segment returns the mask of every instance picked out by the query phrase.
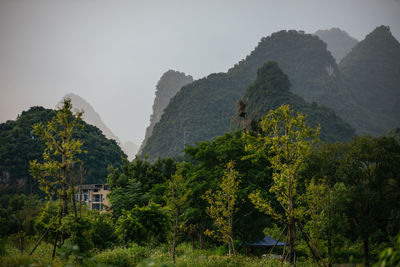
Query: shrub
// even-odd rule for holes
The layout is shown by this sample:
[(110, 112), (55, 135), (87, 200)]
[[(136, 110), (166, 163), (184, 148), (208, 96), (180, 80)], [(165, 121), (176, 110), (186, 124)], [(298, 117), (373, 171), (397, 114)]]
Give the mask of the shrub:
[(109, 266), (128, 267), (135, 266), (145, 258), (149, 257), (150, 253), (149, 248), (139, 246), (134, 243), (131, 247), (127, 248), (120, 248), (110, 249), (102, 252), (96, 255), (95, 258), (96, 262)]

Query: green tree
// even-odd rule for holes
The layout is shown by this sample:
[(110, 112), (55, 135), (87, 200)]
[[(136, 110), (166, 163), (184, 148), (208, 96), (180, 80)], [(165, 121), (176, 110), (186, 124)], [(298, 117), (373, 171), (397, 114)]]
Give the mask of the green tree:
[(132, 241), (141, 244), (145, 244), (145, 243), (153, 245), (166, 241), (169, 228), (169, 217), (167, 213), (159, 204), (152, 203), (147, 206), (141, 207), (135, 205), (130, 211), (123, 210), (121, 215), (116, 222), (115, 229), (116, 234), (120, 242), (127, 243)]
[[(43, 163), (36, 160), (30, 162), (30, 172), (38, 181), (41, 189), (46, 192), (49, 198), (55, 197), (60, 199), (62, 203), (62, 207), (60, 213), (60, 221), (68, 215), (68, 196), (70, 195), (73, 208), (74, 222), (78, 222), (77, 210), (74, 195), (74, 191), (76, 183), (76, 179), (73, 174), (74, 165), (78, 162), (77, 155), (83, 152), (81, 148), (83, 144), (82, 140), (73, 137), (76, 130), (83, 127), (81, 119), (83, 112), (72, 112), (72, 105), (70, 99), (65, 99), (62, 106), (58, 109), (55, 117), (44, 126), (42, 122), (33, 126), (33, 133), (45, 141), (45, 148), (43, 154)], [(53, 256), (54, 257), (58, 236), (57, 232), (54, 245)], [(63, 233), (61, 233), (61, 240), (63, 240)]]
[(218, 239), (228, 245), (229, 249), (229, 257), (233, 252), (234, 256), (236, 254), (234, 246), (234, 242), (232, 233), (234, 215), (237, 208), (235, 207), (239, 186), (239, 182), (238, 178), (239, 174), (234, 168), (234, 163), (232, 161), (228, 163), (220, 184), (220, 189), (213, 193), (211, 190), (206, 191), (204, 197), (210, 205), (206, 210), (207, 213), (214, 221), (217, 231), (207, 229), (206, 234), (217, 239)]
[(163, 206), (164, 202), (163, 196), (167, 187), (166, 185), (172, 174), (175, 173), (176, 167), (176, 161), (172, 159), (159, 159), (153, 163), (137, 158), (131, 162), (123, 158), (123, 165), (119, 168), (109, 167), (107, 181), (111, 188), (111, 192), (108, 197), (109, 197), (114, 217), (117, 217), (121, 215), (123, 209), (130, 210), (135, 205), (141, 206), (146, 205), (150, 200)]
[(269, 189), (281, 206), (283, 210), (283, 215), (272, 205), (271, 201), (264, 198), (259, 190), (248, 195), (254, 205), (262, 211), (281, 221), (287, 225), (289, 241), (289, 259), (292, 264), (295, 258), (295, 229), (296, 221), (302, 217), (303, 211), (298, 204), (299, 196), (297, 189), (297, 180), (299, 170), (303, 167), (306, 156), (310, 153), (313, 142), (316, 140), (319, 133), (319, 129), (314, 129), (306, 125), (305, 117), (299, 113), (295, 115), (288, 105), (283, 105), (277, 109), (270, 111), (261, 122), (262, 134), (253, 135), (248, 132), (244, 133), (244, 137), (246, 141), (246, 150), (253, 153), (247, 157), (264, 157), (269, 159), (273, 172), (273, 184)]
[(343, 182), (337, 183), (332, 187), (324, 180), (317, 182), (313, 179), (307, 186), (304, 200), (306, 207), (305, 215), (307, 215), (306, 229), (309, 231), (311, 238), (318, 244), (319, 251), (327, 249), (328, 264), (331, 266), (335, 257), (335, 249), (342, 247), (344, 242), (343, 234), (348, 230), (348, 223), (346, 219), (345, 209), (348, 204), (349, 200), (348, 192)]
[[(313, 176), (318, 184), (325, 181), (329, 188), (333, 188), (337, 184), (343, 183), (347, 192), (344, 196), (346, 202), (328, 209), (343, 207), (339, 213), (344, 214), (342, 218), (346, 220), (348, 231), (340, 231), (345, 239), (350, 239), (352, 243), (362, 241), (362, 250), (364, 264), (370, 263), (370, 247), (374, 248), (380, 244), (390, 241), (400, 230), (400, 205), (400, 164), (400, 145), (392, 138), (383, 137), (379, 138), (373, 138), (369, 136), (355, 138), (351, 143), (326, 144), (314, 150), (307, 160), (307, 168), (301, 173), (306, 184)], [(335, 227), (340, 225), (334, 225), (335, 217), (334, 215), (330, 224)], [(324, 202), (319, 205), (325, 206)]]
[[(41, 189), (47, 193), (49, 197), (56, 197), (61, 199), (62, 203), (62, 218), (68, 214), (68, 189), (74, 190), (74, 181), (73, 177), (68, 175), (72, 174), (72, 169), (77, 161), (77, 155), (83, 152), (81, 148), (83, 144), (82, 140), (73, 138), (74, 133), (78, 127), (83, 127), (81, 118), (83, 113), (79, 112), (73, 113), (71, 99), (65, 99), (62, 107), (58, 109), (55, 117), (45, 126), (41, 122), (33, 126), (33, 133), (45, 141), (46, 146), (43, 155), (44, 162), (41, 163), (36, 160), (30, 162), (30, 172), (38, 180)], [(77, 213), (74, 198), (71, 198), (74, 206), (74, 214), (76, 220), (77, 218)]]
[(190, 207), (185, 212), (185, 220), (188, 227), (186, 232), (194, 245), (194, 238), (198, 237), (201, 248), (204, 239), (203, 236), (205, 229), (212, 227), (213, 222), (209, 216), (203, 216), (208, 203), (202, 197), (208, 189), (217, 190), (227, 165), (231, 161), (235, 161), (235, 169), (240, 173), (240, 187), (237, 194), (237, 209), (233, 224), (233, 234), (241, 243), (250, 242), (263, 238), (263, 229), (271, 224), (272, 220), (268, 216), (256, 209), (247, 196), (256, 189), (263, 189), (272, 182), (271, 173), (269, 166), (269, 162), (262, 158), (256, 160), (244, 159), (242, 158), (248, 154), (245, 150), (245, 144), (242, 138), (242, 131), (230, 132), (211, 140), (200, 143), (195, 146), (188, 146), (185, 151), (186, 155), (189, 159), (188, 184), (192, 192), (190, 199)]
[(172, 227), (173, 234), (172, 239), (172, 254), (173, 262), (175, 265), (175, 250), (177, 242), (177, 238), (179, 233), (179, 229), (182, 228), (180, 218), (184, 209), (184, 208), (188, 206), (188, 198), (191, 193), (190, 189), (186, 185), (184, 170), (187, 163), (183, 162), (177, 165), (177, 170), (175, 174), (171, 176), (171, 178), (168, 182), (168, 188), (166, 192), (165, 198), (167, 206), (172, 214), (172, 218), (173, 222)]
[(380, 255), (379, 259), (377, 263), (372, 266), (377, 267), (391, 267), (400, 266), (400, 234), (398, 234), (395, 239), (394, 242), (395, 243), (393, 247), (389, 247), (383, 250), (380, 254)]
[[(370, 246), (371, 238), (374, 234), (385, 233), (394, 236), (399, 230), (398, 218), (391, 218), (394, 212), (400, 210), (400, 164), (400, 145), (392, 138), (388, 138), (384, 137), (375, 139), (369, 136), (355, 138), (349, 145), (349, 149), (344, 158), (340, 167), (341, 176), (349, 192), (350, 201), (347, 207), (347, 215), (353, 227), (349, 235), (362, 241), (363, 243), (363, 258), (364, 264), (368, 266), (370, 263)], [(391, 236), (381, 236), (381, 241), (389, 239)], [(393, 219), (396, 221), (390, 225)]]

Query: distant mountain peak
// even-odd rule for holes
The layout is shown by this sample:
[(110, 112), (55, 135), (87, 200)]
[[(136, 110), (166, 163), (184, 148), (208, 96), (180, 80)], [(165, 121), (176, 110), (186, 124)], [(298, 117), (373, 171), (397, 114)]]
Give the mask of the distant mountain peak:
[[(230, 130), (232, 126), (232, 120), (235, 116), (237, 103), (243, 96), (247, 87), (256, 81), (257, 70), (267, 62), (272, 61), (277, 62), (284, 73), (290, 77), (291, 87), (282, 91), (299, 95), (309, 102), (318, 102), (329, 106), (335, 99), (334, 95), (340, 95), (341, 90), (335, 81), (341, 77), (335, 60), (326, 48), (326, 44), (316, 36), (300, 31), (291, 30), (274, 33), (267, 37), (262, 38), (254, 50), (247, 56), (236, 64), (225, 73), (215, 73), (184, 86), (170, 101), (161, 119), (155, 126), (152, 134), (142, 148), (140, 156), (149, 155), (150, 161), (158, 157), (173, 157), (181, 155), (185, 146), (206, 140), (210, 140)], [(348, 131), (344, 131), (338, 135), (338, 131), (330, 133), (329, 140), (343, 140)]]
[(352, 93), (355, 103), (370, 113), (369, 116), (364, 116), (359, 118), (359, 124), (362, 126), (366, 125), (366, 121), (371, 121), (376, 128), (371, 130), (367, 128), (360, 131), (361, 134), (368, 133), (378, 136), (384, 134), (400, 124), (400, 44), (392, 34), (388, 26), (379, 26), (366, 36), (364, 40), (360, 41), (342, 61), (339, 65), (340, 70), (348, 79), (352, 81)]
[(372, 32), (367, 35), (363, 41), (363, 43), (370, 43), (373, 45), (382, 45), (380, 44), (386, 45), (390, 45), (388, 44), (395, 45), (400, 43), (398, 41), (392, 34), (389, 26), (386, 26), (382, 25), (380, 26), (375, 28)]
[(338, 63), (345, 57), (358, 42), (358, 40), (352, 37), (345, 31), (338, 28), (332, 28), (328, 30), (319, 30), (313, 34), (318, 37), (327, 44), (327, 48)]
[(102, 120), (100, 116), (90, 104), (84, 99), (80, 96), (72, 93), (67, 93), (62, 99), (56, 106), (56, 108), (58, 108), (62, 102), (62, 100), (67, 98), (71, 99), (73, 107), (73, 109), (81, 110), (84, 112), (83, 117), (84, 121), (99, 128), (107, 138), (112, 139), (114, 139), (120, 146), (120, 141), (118, 137), (108, 128)]
[(290, 83), (290, 82), (286, 74), (281, 70), (276, 62), (272, 61), (265, 64), (257, 70), (257, 77), (255, 81), (255, 86), (260, 85), (266, 90), (276, 90), (276, 89), (280, 90), (289, 91)]
[[(122, 143), (118, 137), (108, 128), (102, 120), (100, 116), (88, 102), (80, 96), (72, 93), (67, 93), (62, 99), (68, 98), (72, 100), (73, 109), (83, 111), (83, 120), (87, 123), (95, 126), (100, 129), (107, 138), (115, 140), (130, 160), (134, 158), (138, 150), (138, 146), (135, 144), (129, 141)], [(62, 104), (62, 100), (56, 105), (56, 109)]]
[(262, 118), (271, 110), (273, 110), (284, 104), (289, 104), (292, 109), (305, 115), (308, 123), (314, 127), (320, 124), (322, 129), (320, 138), (325, 141), (332, 141), (336, 140), (344, 141), (348, 140), (350, 136), (354, 135), (355, 133), (351, 126), (338, 117), (333, 110), (326, 108), (315, 103), (308, 103), (301, 97), (292, 93), (289, 89), (290, 85), (289, 78), (283, 71), (276, 62), (268, 62), (258, 69), (256, 80), (247, 88), (243, 97), (247, 102), (246, 109), (248, 113), (247, 124), (252, 120), (256, 121)]
[(193, 77), (182, 72), (176, 71), (170, 69), (163, 74), (157, 84), (156, 87), (155, 97), (152, 109), (154, 110), (150, 118), (150, 125), (147, 127), (144, 140), (143, 141), (140, 150), (144, 147), (148, 139), (151, 135), (154, 127), (156, 123), (160, 121), (161, 117), (169, 103), (171, 98), (184, 86), (192, 82), (193, 82)]

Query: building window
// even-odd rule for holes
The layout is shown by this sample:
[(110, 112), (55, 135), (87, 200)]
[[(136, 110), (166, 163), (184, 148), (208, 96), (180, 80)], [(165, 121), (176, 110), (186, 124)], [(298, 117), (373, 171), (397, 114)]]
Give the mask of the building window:
[(87, 201), (88, 199), (88, 195), (86, 194), (75, 194), (75, 199), (78, 201)]
[(98, 189), (94, 189), (94, 192), (98, 192)]
[(93, 202), (101, 202), (102, 200), (102, 195), (100, 194), (94, 194), (93, 197)]
[(94, 203), (96, 204), (92, 204), (92, 210), (102, 210), (102, 207), (100, 203)]

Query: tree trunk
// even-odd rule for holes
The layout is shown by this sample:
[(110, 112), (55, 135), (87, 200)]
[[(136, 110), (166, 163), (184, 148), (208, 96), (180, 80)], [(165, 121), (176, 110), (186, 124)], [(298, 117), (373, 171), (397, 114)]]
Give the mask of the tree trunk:
[(176, 241), (177, 233), (178, 219), (178, 215), (176, 214), (175, 213), (174, 224), (173, 236), (172, 251), (172, 255), (173, 263), (174, 265), (176, 261), (175, 258)]
[(23, 249), (24, 237), (23, 235), (20, 231), (19, 235), (20, 251), (22, 255), (23, 253), (24, 247)]
[(328, 241), (328, 246), (327, 244), (328, 250), (328, 266), (331, 267), (332, 267), (332, 260), (331, 262), (332, 256), (332, 242), (330, 236), (327, 241)]
[(75, 184), (73, 176), (72, 169), (70, 169), (70, 177), (71, 193), (71, 201), (73, 205), (74, 213), (74, 217), (76, 223), (78, 220), (77, 210), (75, 198)]
[(203, 239), (204, 227), (203, 228), (201, 224), (199, 227), (199, 249), (201, 250), (203, 249), (204, 241)]
[(54, 219), (53, 217), (53, 220), (44, 233), (37, 242), (32, 250), (29, 255), (32, 255), (33, 253), (36, 249), (43, 239), (47, 234), (50, 229), (56, 221), (56, 219), (60, 216), (62, 211), (60, 209), (60, 211)]
[(59, 231), (58, 232), (57, 230), (56, 235), (54, 242), (53, 250), (52, 254), (52, 258), (51, 258), (52, 260), (52, 262), (55, 256), (56, 248), (58, 239)]
[(291, 215), (289, 218), (288, 228), (289, 242), (289, 260), (290, 264), (296, 264), (295, 261), (295, 222), (293, 217)]
[(231, 236), (230, 238), (231, 246), (233, 255), (235, 256), (236, 254), (234, 243), (233, 239), (232, 238)]
[(363, 258), (364, 266), (369, 266), (369, 236), (367, 233), (364, 237), (363, 242)]
[(300, 230), (304, 237), (304, 239), (310, 250), (318, 266), (320, 266), (320, 262), (325, 267), (327, 266), (325, 262), (324, 262), (317, 249), (313, 244), (309, 235), (304, 231), (304, 227), (302, 225), (298, 220), (297, 223), (298, 227), (299, 225)]
[(80, 180), (79, 197), (79, 206), (80, 218), (82, 218), (82, 202), (83, 194), (82, 190), (83, 176), (83, 167), (81, 162), (80, 167)]
[(175, 252), (176, 242), (175, 229), (174, 232), (173, 240), (172, 249), (172, 255), (173, 263), (174, 265), (176, 261), (175, 258)]

